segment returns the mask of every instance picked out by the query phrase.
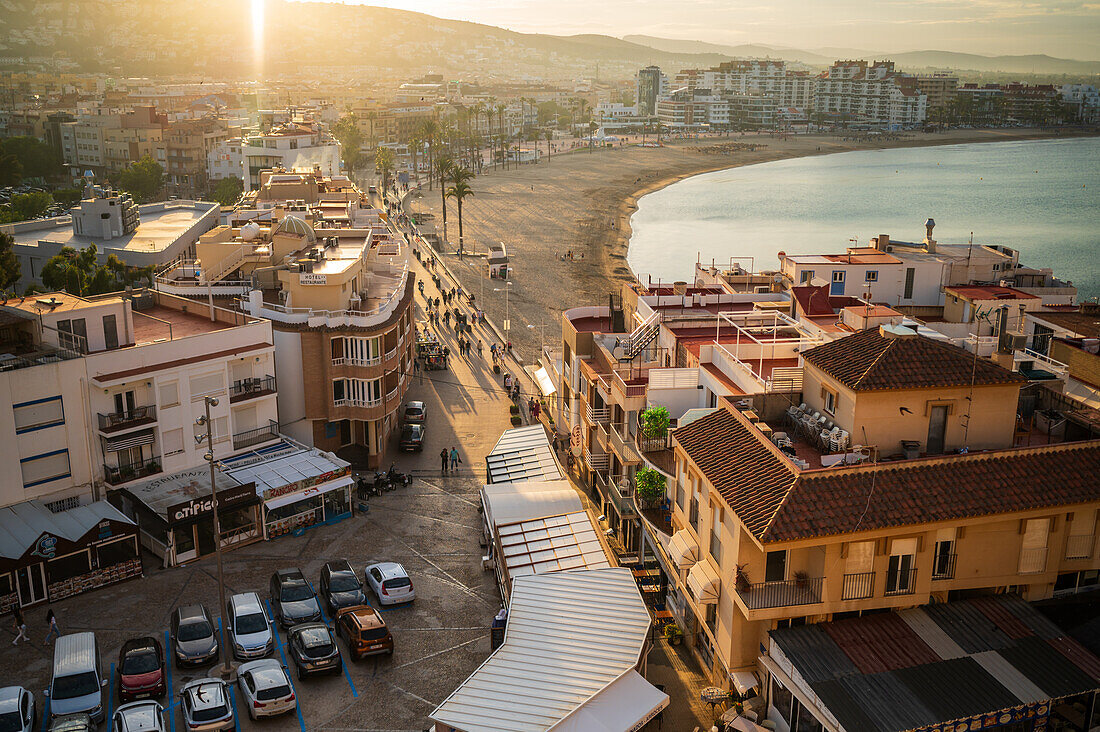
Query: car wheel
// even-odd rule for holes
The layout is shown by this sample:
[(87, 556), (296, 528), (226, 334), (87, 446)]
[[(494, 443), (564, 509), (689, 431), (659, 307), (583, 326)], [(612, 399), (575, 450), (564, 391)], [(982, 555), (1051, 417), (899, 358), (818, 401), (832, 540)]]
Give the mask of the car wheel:
[(305, 676), (304, 671), (300, 665), (296, 666), (297, 676), (298, 680), (300, 681), (304, 680)]
[(248, 711), (248, 714), (251, 720), (256, 721), (257, 718), (255, 713), (254, 712), (251, 707), (250, 707)]

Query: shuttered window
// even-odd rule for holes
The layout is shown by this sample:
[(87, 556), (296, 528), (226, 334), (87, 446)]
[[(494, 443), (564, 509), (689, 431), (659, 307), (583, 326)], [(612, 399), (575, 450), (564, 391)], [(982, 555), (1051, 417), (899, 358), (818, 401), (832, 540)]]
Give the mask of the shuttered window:
[(179, 383), (174, 381), (173, 382), (163, 383), (158, 386), (160, 407), (171, 407), (179, 404)]
[(70, 476), (70, 469), (68, 449), (61, 450), (21, 459), (20, 464), (24, 488), (27, 488)]
[(64, 414), (62, 396), (56, 396), (13, 405), (14, 419), (16, 435), (48, 427), (64, 424)]
[(202, 399), (206, 396), (212, 395), (224, 390), (225, 385), (224, 378), (224, 374), (219, 372), (210, 374), (192, 377), (190, 380), (190, 392), (192, 401), (198, 401)]
[(169, 430), (162, 432), (162, 449), (165, 456), (184, 452), (183, 435), (183, 431), (181, 427), (176, 429)]

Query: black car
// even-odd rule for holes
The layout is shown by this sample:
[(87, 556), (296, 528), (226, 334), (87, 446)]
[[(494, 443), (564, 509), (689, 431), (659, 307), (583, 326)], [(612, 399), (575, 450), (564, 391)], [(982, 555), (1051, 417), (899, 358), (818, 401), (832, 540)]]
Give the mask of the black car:
[(290, 655), (296, 667), (299, 680), (309, 674), (325, 672), (339, 673), (342, 669), (342, 662), (336, 637), (332, 630), (324, 623), (306, 623), (294, 627), (288, 633), (287, 643)]
[(218, 638), (209, 614), (203, 604), (180, 606), (173, 614), (171, 623), (170, 636), (173, 647), (173, 653), (177, 666), (197, 666), (215, 662), (219, 656)]
[(326, 563), (321, 570), (319, 594), (326, 604), (333, 617), (340, 608), (366, 604), (366, 597), (362, 588), (362, 584), (355, 571), (346, 559)]
[(400, 449), (407, 451), (422, 451), (423, 445), (425, 430), (424, 426), (419, 424), (406, 424), (402, 430), (400, 442)]
[(320, 606), (312, 588), (299, 569), (283, 569), (277, 571), (272, 575), (270, 583), (270, 594), (272, 606), (277, 620), (285, 629), (303, 623), (320, 621), (322, 616)]

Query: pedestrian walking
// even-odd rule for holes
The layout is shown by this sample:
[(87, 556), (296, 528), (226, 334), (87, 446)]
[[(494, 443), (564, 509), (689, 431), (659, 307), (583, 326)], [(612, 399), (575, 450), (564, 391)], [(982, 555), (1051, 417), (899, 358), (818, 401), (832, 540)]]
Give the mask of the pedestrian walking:
[(481, 340), (479, 338), (477, 345), (477, 350), (479, 358), (483, 357), (482, 356), (483, 344)]
[(506, 391), (510, 393), (512, 386), (512, 379), (510, 374), (505, 373), (503, 380), (503, 385)]
[(446, 448), (442, 448), (440, 453), (441, 463), (441, 470), (444, 475), (447, 471), (449, 454)]
[(518, 403), (519, 398), (520, 394), (520, 389), (519, 385), (518, 380), (513, 383), (512, 392), (512, 399)]
[(43, 642), (44, 645), (47, 645), (52, 636), (55, 639), (60, 637), (59, 629), (54, 611), (49, 607), (46, 617), (46, 622), (48, 626), (48, 632)]
[(457, 471), (457, 466), (461, 461), (460, 456), (456, 448), (452, 446), (450, 453), (450, 460), (451, 468), (452, 472)]
[(13, 646), (17, 645), (20, 639), (26, 640), (29, 644), (30, 640), (26, 633), (26, 624), (22, 613), (20, 609), (17, 607), (13, 609), (13, 627), (17, 634), (15, 638), (12, 642)]
[(418, 358), (413, 360), (414, 368), (414, 373), (418, 375), (421, 373), (421, 365)]
[(535, 420), (538, 420), (540, 418), (541, 410), (541, 404), (536, 400), (534, 400), (532, 405), (534, 414), (533, 415)]

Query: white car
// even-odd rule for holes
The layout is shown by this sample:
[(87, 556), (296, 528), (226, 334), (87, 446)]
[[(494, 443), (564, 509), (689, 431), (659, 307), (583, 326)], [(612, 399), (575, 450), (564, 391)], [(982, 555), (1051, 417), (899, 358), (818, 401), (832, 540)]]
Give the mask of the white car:
[(231, 699), (231, 687), (219, 678), (204, 678), (192, 681), (184, 685), (180, 692), (180, 708), (184, 723), (184, 729), (188, 732), (206, 732), (235, 730), (235, 724)]
[(239, 660), (245, 661), (268, 656), (274, 651), (275, 643), (273, 633), (270, 626), (271, 620), (263, 604), (255, 592), (248, 592), (232, 596), (227, 603), (227, 613), (230, 637), (233, 644), (233, 654)]
[(10, 730), (14, 732), (32, 732), (37, 726), (37, 714), (34, 696), (24, 688), (17, 685), (0, 689), (0, 730)]
[(392, 562), (383, 562), (367, 566), (364, 573), (366, 581), (373, 591), (382, 605), (387, 605), (410, 602), (416, 598), (412, 582), (402, 565)]
[(166, 732), (168, 727), (165, 720), (163, 707), (158, 702), (145, 700), (147, 701), (137, 701), (122, 705), (114, 713), (111, 724), (111, 732)]
[(264, 659), (243, 664), (238, 668), (238, 686), (244, 699), (250, 717), (254, 720), (259, 717), (274, 716), (293, 711), (297, 705), (296, 697), (289, 677), (285, 668), (276, 659)]

